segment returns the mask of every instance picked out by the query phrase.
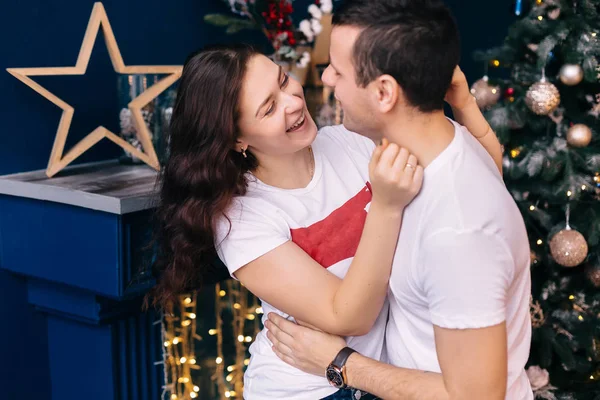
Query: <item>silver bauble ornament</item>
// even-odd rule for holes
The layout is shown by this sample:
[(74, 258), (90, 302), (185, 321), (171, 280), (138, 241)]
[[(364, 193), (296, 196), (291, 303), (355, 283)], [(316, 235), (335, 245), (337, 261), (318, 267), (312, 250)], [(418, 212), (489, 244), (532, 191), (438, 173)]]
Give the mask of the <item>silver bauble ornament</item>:
[(574, 267), (579, 265), (586, 259), (588, 252), (588, 245), (583, 235), (575, 230), (567, 228), (558, 232), (550, 241), (550, 249), (553, 259), (559, 264), (565, 267)]
[(579, 148), (588, 146), (592, 139), (592, 131), (587, 125), (583, 124), (576, 124), (569, 128), (567, 135), (567, 141), (570, 146)]
[(548, 115), (557, 108), (560, 103), (560, 94), (555, 85), (545, 80), (540, 81), (535, 83), (528, 89), (525, 100), (528, 107), (535, 113), (539, 115)]
[(482, 109), (489, 108), (497, 103), (501, 96), (501, 92), (500, 87), (489, 84), (489, 80), (488, 76), (484, 76), (473, 84), (471, 88), (471, 94), (475, 97), (477, 105)]
[(584, 75), (584, 70), (580, 65), (576, 64), (566, 64), (561, 67), (560, 73), (560, 79), (565, 85), (570, 86), (574, 86), (582, 82)]

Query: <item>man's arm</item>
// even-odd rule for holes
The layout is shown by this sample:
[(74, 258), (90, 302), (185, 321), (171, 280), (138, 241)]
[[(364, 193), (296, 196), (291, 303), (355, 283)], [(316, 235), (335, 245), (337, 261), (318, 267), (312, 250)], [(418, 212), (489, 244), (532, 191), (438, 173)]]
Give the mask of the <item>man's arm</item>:
[(436, 349), (446, 389), (450, 399), (479, 399), (500, 400), (505, 399), (508, 368), (506, 322), (489, 328), (460, 330), (452, 329), (446, 329), (434, 326)]
[[(348, 386), (368, 392), (383, 399), (422, 400), (445, 400), (450, 399), (441, 374), (395, 367), (372, 359), (357, 353), (353, 353), (346, 362), (346, 373)], [(272, 343), (274, 352), (285, 362), (305, 372), (325, 377), (325, 370), (340, 350), (346, 346), (345, 340), (340, 337), (298, 325), (283, 318), (277, 314), (271, 313), (267, 322), (268, 336)]]
[[(435, 327), (436, 346), (443, 374), (395, 367), (355, 353), (350, 356), (346, 364), (346, 375), (348, 379), (348, 385), (386, 399), (421, 400), (456, 400), (482, 398), (493, 400), (504, 399), (506, 387), (506, 328), (504, 323), (493, 327), (480, 329), (452, 330)], [(324, 376), (326, 368), (336, 355), (345, 345), (344, 340), (338, 337), (297, 325), (274, 314), (270, 314), (267, 324), (269, 339), (273, 342), (274, 351), (283, 361), (306, 372)]]
[(443, 380), (442, 376), (438, 373), (400, 368), (371, 359), (354, 352), (346, 362), (346, 372), (349, 386), (368, 392), (383, 399), (422, 400), (446, 400), (450, 399)]

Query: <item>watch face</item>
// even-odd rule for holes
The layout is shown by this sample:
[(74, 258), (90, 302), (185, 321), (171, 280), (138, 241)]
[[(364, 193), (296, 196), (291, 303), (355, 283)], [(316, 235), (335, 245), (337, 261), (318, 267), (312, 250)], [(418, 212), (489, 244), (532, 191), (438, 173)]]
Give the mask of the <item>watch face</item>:
[(344, 385), (343, 378), (340, 372), (336, 369), (331, 366), (327, 368), (326, 373), (327, 379), (331, 385), (337, 388), (342, 388)]

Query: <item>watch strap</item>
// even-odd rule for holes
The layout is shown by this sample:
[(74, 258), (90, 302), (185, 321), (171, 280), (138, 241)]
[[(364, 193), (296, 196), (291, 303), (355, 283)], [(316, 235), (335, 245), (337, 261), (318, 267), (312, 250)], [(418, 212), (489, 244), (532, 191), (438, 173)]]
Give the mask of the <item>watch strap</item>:
[(349, 347), (344, 347), (336, 356), (332, 362), (331, 364), (336, 367), (340, 369), (342, 369), (345, 365), (349, 356), (355, 352), (357, 352), (355, 350)]

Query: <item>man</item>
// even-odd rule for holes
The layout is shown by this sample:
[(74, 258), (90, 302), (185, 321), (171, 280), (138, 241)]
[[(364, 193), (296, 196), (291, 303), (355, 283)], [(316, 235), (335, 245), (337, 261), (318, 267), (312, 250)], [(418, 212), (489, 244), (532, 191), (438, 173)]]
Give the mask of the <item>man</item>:
[[(386, 348), (383, 357), (390, 365), (367, 358), (345, 347), (343, 339), (297, 325), (271, 314), (267, 326), (276, 352), (283, 360), (305, 371), (327, 376), (331, 383), (339, 387), (350, 386), (387, 399), (534, 399), (524, 368), (528, 358), (531, 334), (529, 310), (530, 286), (530, 250), (523, 220), (490, 157), (465, 128), (446, 119), (443, 112), (443, 101), (459, 59), (460, 48), (457, 27), (449, 11), (441, 2), (432, 0), (348, 0), (335, 15), (330, 48), (330, 65), (323, 75), (323, 81), (332, 87), (344, 110), (344, 127), (374, 139), (380, 139), (379, 132), (388, 140), (408, 149), (426, 169), (421, 194), (406, 208), (389, 285), (390, 315), (386, 333)], [(483, 119), (470, 126), (481, 126), (482, 135), (494, 136)], [(476, 107), (471, 95), (463, 107)]]

